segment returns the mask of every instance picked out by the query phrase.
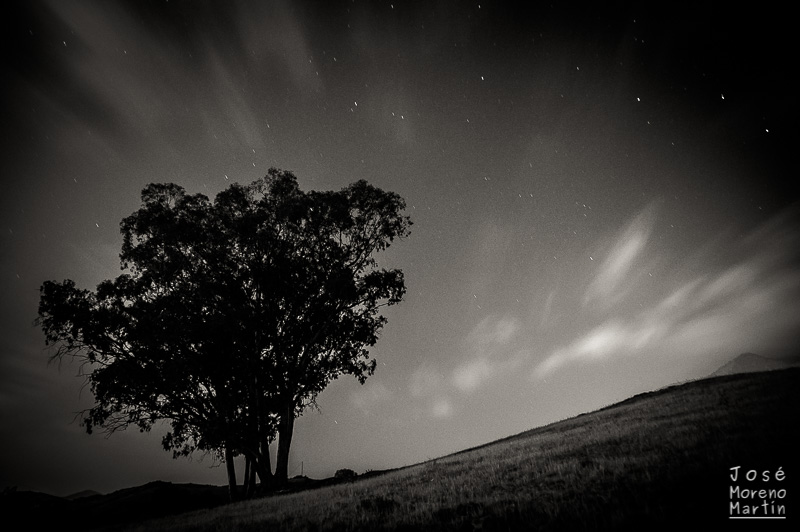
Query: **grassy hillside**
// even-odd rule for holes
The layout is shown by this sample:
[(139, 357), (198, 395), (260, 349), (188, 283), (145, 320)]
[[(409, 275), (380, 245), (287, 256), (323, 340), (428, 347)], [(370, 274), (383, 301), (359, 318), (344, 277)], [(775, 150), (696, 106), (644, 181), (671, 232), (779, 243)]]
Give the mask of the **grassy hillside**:
[[(564, 530), (671, 529), (701, 524), (723, 528), (768, 523), (771, 529), (792, 523), (792, 517), (800, 515), (800, 498), (791, 479), (800, 473), (794, 457), (800, 431), (797, 424), (800, 401), (800, 369), (789, 369), (772, 372), (718, 377), (636, 396), (619, 404), (446, 457), (353, 482), (239, 503), (144, 523), (133, 530), (213, 531), (218, 530)], [(736, 466), (774, 470), (782, 466), (786, 481), (750, 487), (786, 487), (786, 521), (735, 521), (729, 519), (729, 468)]]

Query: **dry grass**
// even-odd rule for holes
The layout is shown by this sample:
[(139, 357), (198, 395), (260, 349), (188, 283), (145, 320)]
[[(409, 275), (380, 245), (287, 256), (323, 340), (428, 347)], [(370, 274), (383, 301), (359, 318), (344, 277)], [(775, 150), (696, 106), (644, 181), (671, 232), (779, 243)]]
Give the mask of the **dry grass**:
[(710, 525), (727, 525), (728, 468), (740, 464), (792, 470), (788, 461), (795, 455), (790, 443), (798, 441), (797, 415), (800, 402), (800, 369), (715, 378), (639, 396), (619, 404), (460, 453), (377, 476), (328, 487), (258, 499), (144, 523), (130, 530), (216, 531), (285, 530), (570, 530), (671, 529), (699, 519)]

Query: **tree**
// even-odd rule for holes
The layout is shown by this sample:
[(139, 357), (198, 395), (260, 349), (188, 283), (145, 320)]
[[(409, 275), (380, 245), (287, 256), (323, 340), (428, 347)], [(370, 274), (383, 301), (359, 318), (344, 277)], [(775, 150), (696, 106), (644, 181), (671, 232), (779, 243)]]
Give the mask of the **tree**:
[[(406, 290), (401, 270), (379, 269), (373, 255), (409, 233), (411, 221), (401, 213), (406, 206), (400, 196), (359, 181), (337, 192), (301, 192), (293, 173), (270, 169), (267, 176), (247, 186), (235, 184), (219, 193), (213, 203), (201, 194), (190, 195), (175, 184), (151, 184), (142, 191), (142, 207), (121, 222), (123, 244), (120, 257), (125, 274), (100, 284), (94, 292), (78, 289), (71, 280), (42, 284), (38, 323), (44, 330), (47, 343), (59, 345), (52, 358), (74, 357), (82, 362), (97, 403), (81, 416), (88, 433), (98, 426), (109, 433), (133, 425), (148, 431), (159, 420), (168, 420), (170, 429), (161, 443), (177, 457), (198, 450), (215, 453), (226, 463), (232, 498), (236, 496), (235, 456), (245, 456), (245, 484), (251, 492), (257, 475), (263, 487), (288, 481), (288, 459), (295, 420), (333, 378), (349, 373), (363, 383), (376, 367), (368, 352), (386, 321), (379, 309), (400, 302)], [(278, 439), (275, 472), (271, 469), (269, 445)]]

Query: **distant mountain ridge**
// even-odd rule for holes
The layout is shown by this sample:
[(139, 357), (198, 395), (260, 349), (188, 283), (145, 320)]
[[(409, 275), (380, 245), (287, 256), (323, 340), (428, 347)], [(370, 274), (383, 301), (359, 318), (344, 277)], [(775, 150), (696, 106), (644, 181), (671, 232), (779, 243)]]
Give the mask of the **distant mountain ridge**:
[(791, 359), (778, 359), (770, 358), (748, 352), (739, 355), (710, 374), (709, 377), (714, 377), (719, 376), (777, 370), (800, 366), (800, 362), (797, 358)]
[(227, 486), (219, 486), (192, 484), (177, 484), (161, 481), (154, 481), (140, 486), (122, 489), (108, 494), (101, 494), (88, 489), (65, 497), (60, 497), (36, 492), (7, 490), (0, 497), (0, 512), (24, 517), (35, 524), (34, 529), (72, 531), (117, 526), (172, 514), (212, 508), (229, 502)]
[(75, 500), (100, 495), (104, 495), (94, 490), (84, 490), (79, 492), (71, 494), (63, 498), (69, 500)]

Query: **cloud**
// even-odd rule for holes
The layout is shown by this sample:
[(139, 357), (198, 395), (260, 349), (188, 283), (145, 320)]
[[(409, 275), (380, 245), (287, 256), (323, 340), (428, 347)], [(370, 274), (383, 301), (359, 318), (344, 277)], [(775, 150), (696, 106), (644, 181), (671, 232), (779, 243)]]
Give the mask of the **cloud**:
[(463, 392), (471, 392), (477, 389), (483, 382), (491, 377), (496, 371), (486, 358), (481, 357), (467, 362), (457, 367), (453, 373), (452, 382), (454, 386)]
[(220, 128), (220, 124), (216, 123), (216, 117), (222, 116), (226, 117), (235, 134), (239, 145), (250, 147), (256, 146), (261, 147), (266, 136), (263, 125), (263, 121), (258, 119), (258, 115), (246, 94), (242, 91), (236, 76), (226, 62), (226, 58), (217, 50), (213, 48), (209, 48), (206, 53), (207, 77), (204, 84), (213, 90), (209, 91), (214, 95), (214, 106), (201, 107), (199, 114), (202, 118), (205, 130), (217, 132)]
[(599, 301), (607, 306), (622, 298), (630, 284), (622, 282), (627, 279), (636, 260), (645, 248), (652, 230), (655, 216), (655, 208), (651, 205), (646, 208), (633, 219), (617, 238), (615, 243), (605, 259), (600, 266), (599, 271), (588, 287), (584, 299), (584, 306), (595, 301)]
[(702, 281), (700, 278), (687, 282), (673, 292), (656, 305), (655, 310), (658, 313), (667, 313), (675, 311), (685, 305), (691, 295)]
[[(730, 350), (750, 350), (766, 347), (780, 348), (782, 344), (791, 345), (800, 338), (800, 271), (797, 267), (800, 236), (796, 213), (792, 216), (782, 214), (743, 238), (730, 243), (740, 260), (716, 271), (681, 282), (679, 286), (634, 317), (609, 319), (565, 345), (555, 349), (534, 368), (533, 378), (542, 378), (570, 363), (599, 361), (629, 355), (644, 355), (648, 353), (695, 355)], [(620, 259), (608, 262), (617, 265), (606, 270), (618, 272), (629, 269), (625, 265), (639, 244), (632, 245), (615, 255)], [(602, 277), (613, 283), (611, 273)]]
[(699, 305), (718, 302), (731, 296), (740, 294), (752, 284), (760, 273), (755, 264), (743, 263), (732, 267), (723, 272), (706, 284), (697, 296), (695, 305)]
[(434, 401), (431, 410), (431, 415), (436, 418), (442, 418), (451, 416), (453, 412), (453, 408), (452, 404), (448, 398), (439, 398)]
[[(225, 139), (234, 138), (239, 146), (263, 151), (268, 131), (263, 111), (274, 93), (286, 85), (296, 94), (316, 97), (326, 92), (304, 14), (288, 1), (261, 3), (235, 3), (226, 10), (197, 5), (194, 21), (216, 19), (216, 31), (206, 24), (186, 22), (179, 32), (163, 30), (176, 22), (165, 15), (171, 10), (154, 10), (149, 13), (157, 23), (144, 24), (140, 9), (118, 3), (87, 4), (50, 1), (48, 6), (69, 30), (59, 60), (59, 80), (40, 87), (46, 97), (55, 101), (61, 111), (85, 123), (86, 129), (157, 142), (159, 152), (166, 152), (176, 160), (186, 160), (186, 133), (203, 128)], [(244, 89), (255, 80), (270, 80), (257, 95)], [(188, 44), (184, 40), (191, 41), (189, 57), (179, 51)]]
[(438, 370), (427, 365), (423, 364), (412, 373), (409, 384), (409, 389), (411, 396), (418, 400), (422, 400), (428, 415), (435, 418), (442, 418), (451, 416), (454, 409), (451, 401), (443, 391), (446, 384), (441, 374)]
[[(86, 122), (88, 128), (101, 129), (106, 133), (135, 130), (142, 136), (160, 128), (166, 117), (171, 117), (170, 104), (175, 93), (174, 88), (185, 73), (171, 66), (167, 55), (150, 33), (123, 7), (117, 4), (107, 4), (100, 10), (79, 3), (49, 2), (49, 7), (70, 31), (69, 38), (63, 41), (65, 50), (71, 50), (62, 56), (62, 79), (56, 86), (42, 86), (48, 95), (61, 103), (58, 107), (65, 113), (74, 113), (78, 119)], [(126, 43), (135, 43), (144, 57), (127, 54)], [(76, 102), (91, 102), (91, 105), (75, 105)]]
[(553, 305), (556, 295), (556, 291), (552, 290), (548, 295), (545, 302), (541, 312), (541, 317), (539, 323), (539, 329), (543, 329), (547, 327), (552, 323)]
[(485, 222), (476, 232), (472, 238), (475, 244), (467, 260), (469, 267), (469, 282), (466, 289), (478, 298), (479, 303), (493, 296), (497, 290), (498, 272), (504, 271), (508, 265), (508, 260), (514, 249), (516, 229), (511, 225), (493, 222)]
[(543, 377), (569, 362), (584, 359), (588, 360), (604, 358), (624, 347), (632, 336), (628, 330), (618, 322), (610, 321), (594, 329), (565, 347), (557, 349), (547, 358), (537, 366), (535, 373), (537, 377)]
[(248, 3), (239, 7), (236, 19), (242, 39), (244, 52), (252, 56), (256, 63), (264, 62), (268, 57), (282, 66), (295, 87), (305, 93), (320, 93), (324, 88), (319, 72), (318, 58), (314, 58), (313, 48), (309, 40), (303, 19), (295, 12), (293, 3), (288, 1), (266, 3)]
[(350, 399), (350, 403), (365, 414), (370, 413), (374, 407), (391, 399), (394, 395), (391, 390), (386, 387), (382, 382), (376, 381), (369, 381), (351, 394)]
[(492, 315), (485, 318), (479, 322), (465, 338), (465, 352), (469, 354), (467, 360), (458, 365), (453, 371), (450, 380), (452, 385), (462, 392), (470, 393), (476, 390), (492, 377), (505, 371), (514, 361), (515, 357), (509, 356), (508, 351), (519, 330), (520, 324), (519, 320), (512, 316), (500, 316)]
[(475, 326), (472, 331), (468, 334), (467, 339), (468, 344), (473, 346), (480, 350), (491, 349), (505, 345), (513, 338), (519, 327), (519, 322), (516, 318), (509, 316), (498, 317), (494, 316), (488, 316)]
[(411, 376), (409, 384), (409, 390), (412, 396), (416, 398), (428, 397), (437, 391), (440, 387), (442, 379), (441, 374), (436, 370), (425, 365), (422, 365), (415, 370)]
[[(359, 111), (367, 114), (377, 130), (381, 135), (394, 138), (400, 144), (407, 145), (418, 140), (419, 131), (417, 127), (419, 114), (419, 102), (409, 97), (402, 89), (386, 82), (382, 87), (383, 90), (377, 90), (375, 94), (365, 94), (359, 97)], [(379, 88), (382, 83), (378, 83)]]

